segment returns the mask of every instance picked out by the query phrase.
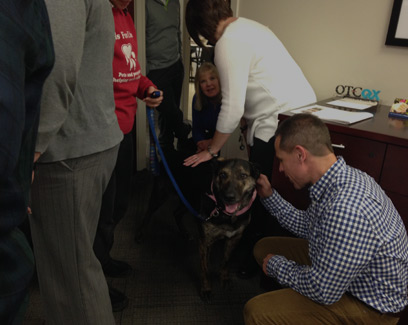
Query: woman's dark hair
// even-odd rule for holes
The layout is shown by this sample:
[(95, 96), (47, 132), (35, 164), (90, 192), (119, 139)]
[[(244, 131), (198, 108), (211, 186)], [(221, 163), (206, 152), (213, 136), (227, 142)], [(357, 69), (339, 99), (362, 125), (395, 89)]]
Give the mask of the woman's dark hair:
[(189, 0), (187, 4), (185, 17), (187, 29), (191, 37), (199, 47), (205, 47), (200, 37), (202, 37), (210, 41), (214, 38), (217, 27), (220, 21), (233, 16), (230, 0)]

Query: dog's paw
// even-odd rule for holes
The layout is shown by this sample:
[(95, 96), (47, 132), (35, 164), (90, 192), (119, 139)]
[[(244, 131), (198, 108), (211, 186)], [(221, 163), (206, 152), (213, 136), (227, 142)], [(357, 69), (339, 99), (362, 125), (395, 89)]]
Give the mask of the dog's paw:
[(211, 303), (212, 299), (212, 293), (211, 289), (201, 289), (200, 296), (201, 300), (206, 303)]

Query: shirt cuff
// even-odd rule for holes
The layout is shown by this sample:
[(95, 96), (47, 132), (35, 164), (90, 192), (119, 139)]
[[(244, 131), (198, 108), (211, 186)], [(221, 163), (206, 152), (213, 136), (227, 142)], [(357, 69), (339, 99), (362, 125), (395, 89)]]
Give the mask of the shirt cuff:
[(275, 255), (269, 259), (267, 263), (266, 270), (268, 275), (272, 277), (277, 278), (279, 272), (278, 271), (279, 267), (283, 261), (287, 259), (286, 258), (282, 256), (278, 255)]

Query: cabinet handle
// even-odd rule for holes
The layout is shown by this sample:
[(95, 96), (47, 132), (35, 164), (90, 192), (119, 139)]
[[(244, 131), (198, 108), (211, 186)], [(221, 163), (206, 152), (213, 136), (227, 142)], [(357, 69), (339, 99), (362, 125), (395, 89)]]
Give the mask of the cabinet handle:
[(341, 149), (345, 149), (345, 145), (341, 144), (332, 144), (332, 147), (335, 148)]

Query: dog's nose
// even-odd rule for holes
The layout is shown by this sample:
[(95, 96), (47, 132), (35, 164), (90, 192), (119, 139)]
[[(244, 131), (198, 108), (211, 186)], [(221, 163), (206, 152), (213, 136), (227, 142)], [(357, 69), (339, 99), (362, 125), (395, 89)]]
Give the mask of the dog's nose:
[(228, 193), (224, 196), (224, 200), (229, 203), (234, 202), (235, 202), (235, 195), (233, 194), (228, 194)]

